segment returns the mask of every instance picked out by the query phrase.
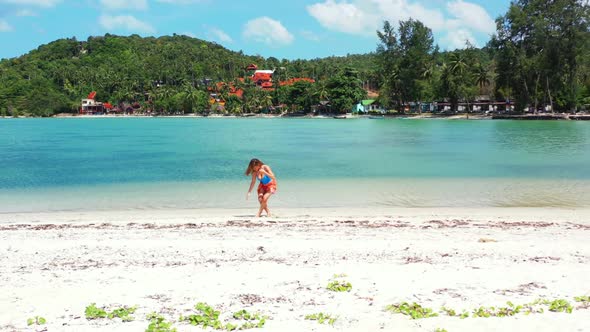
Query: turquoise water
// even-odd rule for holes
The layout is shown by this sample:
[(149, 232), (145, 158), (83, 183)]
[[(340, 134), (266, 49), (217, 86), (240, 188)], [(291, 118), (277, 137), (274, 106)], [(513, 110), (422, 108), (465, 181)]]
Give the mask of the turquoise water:
[(337, 120), (333, 119), (149, 118), (77, 118), (71, 119), (0, 119), (0, 153), (2, 164), (0, 175), (0, 212), (60, 210), (127, 209), (253, 206), (255, 202), (245, 202), (244, 196), (250, 182), (243, 174), (249, 160), (256, 157), (271, 165), (279, 179), (279, 194), (273, 200), (277, 206), (299, 207), (355, 205), (388, 206), (590, 206), (589, 188), (590, 178), (590, 123), (570, 121), (492, 121), (372, 119)]

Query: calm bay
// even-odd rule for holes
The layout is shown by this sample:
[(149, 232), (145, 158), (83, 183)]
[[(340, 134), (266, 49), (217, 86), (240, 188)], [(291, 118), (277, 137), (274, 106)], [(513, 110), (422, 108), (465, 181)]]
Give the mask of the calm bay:
[(270, 165), (278, 177), (279, 190), (272, 205), (282, 207), (349, 207), (382, 206), (407, 207), (590, 207), (590, 124), (576, 121), (537, 121), (373, 119), (197, 118), (71, 118), (67, 119), (0, 119), (0, 154), (2, 162), (0, 179), (0, 213), (18, 212), (218, 208), (238, 208), (256, 206), (257, 202), (244, 200), (250, 180), (243, 173), (250, 158), (256, 157)]

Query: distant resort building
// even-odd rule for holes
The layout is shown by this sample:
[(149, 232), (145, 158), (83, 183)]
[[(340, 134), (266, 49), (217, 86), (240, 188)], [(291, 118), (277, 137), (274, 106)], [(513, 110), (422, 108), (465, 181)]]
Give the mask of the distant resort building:
[(113, 105), (107, 102), (100, 102), (95, 100), (96, 94), (95, 90), (88, 95), (86, 99), (82, 99), (80, 108), (79, 113), (87, 115), (98, 114), (104, 114), (109, 112), (114, 109)]
[[(514, 109), (514, 102), (509, 100), (505, 101), (481, 100), (477, 100), (472, 102), (468, 102), (462, 101), (457, 103), (457, 111), (462, 112), (474, 112), (497, 111), (510, 111)], [(434, 102), (433, 104), (435, 111), (440, 112), (445, 112), (451, 110), (451, 103), (446, 101), (440, 102)]]
[(352, 113), (364, 113), (366, 114), (375, 112), (382, 113), (386, 113), (386, 111), (384, 107), (374, 99), (367, 99), (365, 100), (361, 100), (360, 102), (353, 106)]
[[(456, 112), (501, 112), (514, 110), (514, 102), (511, 100), (501, 101), (497, 101), (481, 98), (477, 98), (476, 100), (468, 102), (463, 100), (456, 103)], [(409, 102), (400, 107), (400, 110), (407, 113), (441, 113), (452, 112), (452, 103), (446, 100), (441, 101), (421, 102)], [(353, 106), (351, 112), (359, 114), (379, 113), (383, 114), (387, 113), (387, 109), (375, 99), (366, 99), (359, 102)]]
[[(296, 77), (287, 79), (283, 81), (274, 81), (274, 76), (275, 70), (266, 69), (260, 70), (256, 64), (251, 64), (245, 67), (245, 69), (248, 74), (244, 77), (236, 78), (243, 86), (250, 84), (257, 88), (267, 91), (274, 91), (276, 86), (289, 86), (302, 81), (310, 83), (315, 83), (314, 79), (306, 77)], [(233, 82), (218, 82), (212, 85), (208, 84), (212, 81), (208, 78), (206, 83), (209, 94), (209, 102), (213, 110), (221, 111), (224, 109), (226, 102), (222, 96), (222, 91), (227, 90), (227, 96), (235, 96), (241, 99), (244, 93), (243, 89), (235, 86)], [(277, 107), (273, 107), (272, 109), (279, 108)]]

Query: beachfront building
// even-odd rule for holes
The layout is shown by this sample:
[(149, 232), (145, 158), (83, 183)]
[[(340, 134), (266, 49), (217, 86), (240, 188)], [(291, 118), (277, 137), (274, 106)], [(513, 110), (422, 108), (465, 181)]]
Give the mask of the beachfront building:
[[(467, 102), (461, 101), (456, 104), (457, 108), (457, 112), (489, 112), (512, 111), (514, 108), (514, 101), (503, 101), (481, 100), (477, 100), (479, 101)], [(436, 112), (447, 112), (452, 111), (451, 109), (452, 103), (445, 101), (440, 102), (435, 102), (434, 105)]]
[(417, 113), (429, 112), (433, 112), (435, 108), (433, 103), (429, 102), (410, 102), (406, 104), (405, 104), (403, 108), (404, 112)]
[(375, 112), (384, 114), (386, 111), (381, 104), (379, 104), (376, 100), (372, 99), (368, 99), (364, 100), (361, 100), (360, 102), (353, 106), (352, 113), (363, 113), (368, 114), (370, 111), (371, 113)]
[(104, 114), (110, 112), (114, 108), (111, 104), (107, 102), (103, 103), (95, 100), (96, 92), (92, 91), (86, 99), (82, 99), (80, 108), (79, 113), (87, 115), (96, 114)]

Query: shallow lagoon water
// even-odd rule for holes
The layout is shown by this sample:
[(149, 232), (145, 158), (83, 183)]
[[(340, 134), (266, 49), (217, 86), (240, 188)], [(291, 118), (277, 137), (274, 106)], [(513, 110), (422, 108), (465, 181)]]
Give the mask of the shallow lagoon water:
[(570, 207), (590, 206), (590, 123), (570, 121), (495, 121), (368, 119), (338, 120), (334, 119), (148, 118), (74, 118), (70, 119), (0, 119), (0, 157), (3, 165), (0, 174), (0, 212), (26, 212), (76, 210), (222, 208), (255, 206), (257, 202), (244, 200), (250, 180), (242, 174), (250, 158), (257, 157), (272, 166), (279, 180), (279, 191), (272, 201), (274, 206), (293, 207), (360, 207), (364, 206), (427, 207), (495, 207), (499, 206)]

